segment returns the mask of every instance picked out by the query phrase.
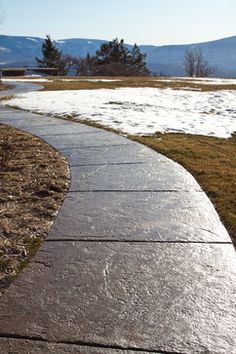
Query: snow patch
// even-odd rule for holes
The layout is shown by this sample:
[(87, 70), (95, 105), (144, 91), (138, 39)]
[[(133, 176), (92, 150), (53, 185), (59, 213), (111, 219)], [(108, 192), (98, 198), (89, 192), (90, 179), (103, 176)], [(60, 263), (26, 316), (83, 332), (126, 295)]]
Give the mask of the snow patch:
[(5, 79), (5, 78), (1, 81), (6, 82), (33, 82), (31, 83), (40, 82), (50, 82), (50, 80), (46, 79), (37, 79), (39, 78), (33, 79), (33, 78), (31, 79), (26, 76), (24, 77), (27, 79)]
[(236, 85), (236, 79), (232, 79), (216, 78), (199, 78), (181, 77), (176, 77), (174, 78), (157, 78), (153, 79), (154, 81), (156, 80), (164, 82), (169, 82), (173, 83), (177, 81), (181, 82), (185, 82), (186, 81), (191, 82), (195, 84), (212, 85)]
[(10, 52), (10, 50), (9, 49), (4, 47), (0, 47), (0, 51), (5, 52)]
[(118, 82), (123, 80), (117, 79), (86, 79), (83, 81), (94, 82)]
[(23, 94), (5, 103), (36, 112), (38, 112), (61, 115), (72, 115), (78, 119), (86, 119), (98, 122), (112, 128), (118, 129), (125, 133), (137, 135), (148, 135), (157, 132), (173, 132), (195, 134), (225, 138), (230, 137), (232, 133), (236, 131), (236, 91), (230, 90), (205, 92), (150, 88), (121, 88), (119, 89), (105, 89), (93, 90), (63, 91), (37, 92)]
[(37, 39), (28, 37), (25, 39), (30, 40), (35, 42), (39, 41)]
[(115, 82), (124, 81), (120, 79), (62, 79), (59, 81), (70, 82), (74, 82), (72, 81), (81, 82)]

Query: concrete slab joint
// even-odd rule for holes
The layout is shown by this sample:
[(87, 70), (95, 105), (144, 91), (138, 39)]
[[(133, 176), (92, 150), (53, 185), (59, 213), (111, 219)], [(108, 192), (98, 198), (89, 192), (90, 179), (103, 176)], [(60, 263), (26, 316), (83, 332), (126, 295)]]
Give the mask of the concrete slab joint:
[(0, 309), (0, 353), (67, 353), (100, 354), (193, 353), (236, 354), (236, 255), (228, 234), (211, 203), (192, 176), (178, 164), (147, 148), (118, 135), (76, 123), (19, 111), (0, 106), (0, 122), (37, 135), (60, 151), (68, 159), (71, 169), (71, 186), (46, 241), (33, 260), (1, 298)]

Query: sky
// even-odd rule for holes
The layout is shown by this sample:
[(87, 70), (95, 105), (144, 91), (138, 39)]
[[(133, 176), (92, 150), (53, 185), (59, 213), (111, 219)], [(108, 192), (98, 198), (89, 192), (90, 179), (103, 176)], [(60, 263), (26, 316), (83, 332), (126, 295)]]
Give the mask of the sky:
[(44, 37), (49, 33), (53, 39), (82, 38), (111, 40), (117, 37), (124, 39), (126, 43), (148, 44), (159, 45), (196, 43), (208, 41), (236, 35), (235, 19), (236, 9), (236, 0), (230, 0), (106, 0), (0, 0), (2, 17), (0, 28), (0, 34)]

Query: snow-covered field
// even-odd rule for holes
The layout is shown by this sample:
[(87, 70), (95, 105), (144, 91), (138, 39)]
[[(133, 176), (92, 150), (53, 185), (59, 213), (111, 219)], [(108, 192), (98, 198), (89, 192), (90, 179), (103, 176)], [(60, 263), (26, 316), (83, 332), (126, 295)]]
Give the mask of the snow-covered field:
[(73, 81), (81, 82), (79, 81), (84, 82), (84, 81), (87, 82), (118, 82), (123, 80), (119, 79), (100, 79), (102, 78), (96, 79), (93, 78), (89, 79), (84, 79), (75, 78), (71, 79), (60, 79), (60, 81), (69, 82), (75, 82)]
[(88, 119), (130, 134), (152, 134), (156, 132), (175, 132), (206, 135), (225, 138), (230, 137), (232, 133), (236, 131), (236, 91), (226, 91), (228, 90), (205, 92), (151, 88), (122, 88), (118, 89), (111, 89), (64, 91), (34, 92), (21, 95), (5, 103), (32, 111), (61, 115), (72, 115), (79, 119)]
[[(172, 77), (170, 78), (162, 78), (161, 80), (165, 82), (190, 82), (194, 84), (211, 85), (236, 85), (236, 79), (232, 79), (214, 78), (199, 78), (201, 77), (196, 78), (188, 77)], [(158, 80), (158, 78), (156, 78), (152, 80)]]
[(24, 79), (7, 79), (5, 78), (1, 81), (6, 82), (36, 82), (34, 83), (41, 82), (50, 82), (51, 80), (44, 78), (39, 78), (29, 77), (29, 79), (26, 75)]

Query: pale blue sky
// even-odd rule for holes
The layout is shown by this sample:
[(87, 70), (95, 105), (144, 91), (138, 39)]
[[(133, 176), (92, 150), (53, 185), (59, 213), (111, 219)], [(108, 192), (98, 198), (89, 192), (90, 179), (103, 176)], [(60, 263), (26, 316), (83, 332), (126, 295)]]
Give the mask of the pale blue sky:
[(128, 43), (163, 45), (164, 44), (180, 44), (202, 42), (221, 38), (236, 35), (236, 0), (0, 0), (4, 14), (4, 18), (0, 28), (0, 34), (36, 36), (44, 37), (49, 33), (54, 39), (75, 38), (112, 39), (116, 37), (123, 38)]

